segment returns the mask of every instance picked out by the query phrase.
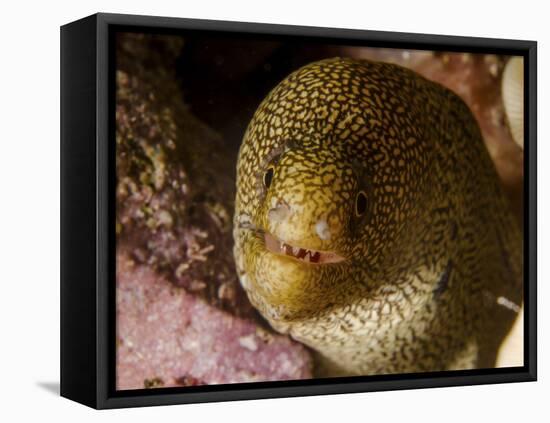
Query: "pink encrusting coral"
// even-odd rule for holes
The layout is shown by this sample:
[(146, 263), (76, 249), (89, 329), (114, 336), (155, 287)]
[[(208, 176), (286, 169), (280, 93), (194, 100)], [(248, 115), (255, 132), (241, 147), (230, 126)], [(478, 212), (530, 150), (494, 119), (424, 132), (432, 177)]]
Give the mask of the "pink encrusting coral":
[(148, 267), (136, 263), (124, 253), (118, 253), (117, 262), (117, 389), (132, 389), (150, 387), (159, 387), (298, 379), (311, 377), (311, 364), (309, 355), (305, 348), (282, 336), (267, 331), (249, 319), (238, 318), (211, 305), (162, 278)]

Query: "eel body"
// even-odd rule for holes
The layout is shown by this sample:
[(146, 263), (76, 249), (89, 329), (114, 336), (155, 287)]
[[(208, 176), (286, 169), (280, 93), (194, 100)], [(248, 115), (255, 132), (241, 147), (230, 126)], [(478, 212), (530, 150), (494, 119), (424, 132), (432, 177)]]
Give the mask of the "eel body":
[(499, 345), (512, 324), (522, 300), (522, 235), (507, 202), (475, 119), (463, 101), (451, 91), (405, 68), (385, 63), (335, 58), (309, 64), (287, 77), (268, 94), (255, 113), (243, 138), (237, 166), (237, 191), (234, 221), (234, 252), (239, 278), (251, 302), (274, 328), (311, 347), (318, 359), (317, 376), (379, 374), (493, 367)]

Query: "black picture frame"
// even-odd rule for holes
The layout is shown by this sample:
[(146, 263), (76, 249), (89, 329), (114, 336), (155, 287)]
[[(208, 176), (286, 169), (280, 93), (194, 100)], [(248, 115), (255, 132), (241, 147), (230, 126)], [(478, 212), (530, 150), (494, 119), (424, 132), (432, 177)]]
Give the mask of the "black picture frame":
[[(533, 41), (526, 41), (293, 26), (110, 14), (99, 13), (61, 27), (61, 395), (94, 408), (111, 408), (343, 393), (512, 382), (533, 381), (537, 378), (536, 265), (536, 112), (537, 44)], [(525, 97), (524, 202), (525, 302), (524, 333), (524, 366), (520, 367), (428, 373), (305, 380), (121, 391), (114, 390), (114, 346), (115, 316), (114, 279), (115, 275), (114, 184), (114, 122), (113, 33), (118, 30), (137, 29), (159, 33), (177, 33), (182, 30), (218, 31), (232, 33), (318, 38), (341, 42), (366, 43), (370, 46), (509, 54), (524, 56), (526, 84)]]

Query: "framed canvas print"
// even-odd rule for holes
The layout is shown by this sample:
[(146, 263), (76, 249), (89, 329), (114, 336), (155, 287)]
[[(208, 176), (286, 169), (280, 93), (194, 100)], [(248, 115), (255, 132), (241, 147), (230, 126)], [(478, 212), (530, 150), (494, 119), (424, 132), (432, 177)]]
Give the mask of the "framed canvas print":
[(536, 42), (526, 41), (332, 29), (123, 15), (97, 14), (61, 27), (61, 395), (93, 407), (105, 408), (536, 380)]

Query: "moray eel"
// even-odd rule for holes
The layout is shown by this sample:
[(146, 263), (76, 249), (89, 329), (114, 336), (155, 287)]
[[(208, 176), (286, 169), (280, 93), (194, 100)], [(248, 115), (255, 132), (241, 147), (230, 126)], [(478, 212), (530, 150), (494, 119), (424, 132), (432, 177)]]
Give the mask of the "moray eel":
[(363, 375), (493, 367), (498, 348), (516, 316), (522, 300), (522, 234), (511, 213), (475, 118), (462, 100), (452, 92), (410, 70), (392, 64), (335, 58), (309, 64), (290, 75), (271, 91), (257, 109), (245, 133), (237, 163), (237, 189), (234, 222), (234, 252), (239, 278), (251, 302), (274, 328), (311, 347), (317, 359), (316, 376)]

